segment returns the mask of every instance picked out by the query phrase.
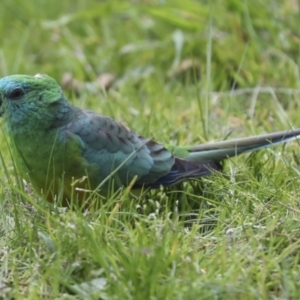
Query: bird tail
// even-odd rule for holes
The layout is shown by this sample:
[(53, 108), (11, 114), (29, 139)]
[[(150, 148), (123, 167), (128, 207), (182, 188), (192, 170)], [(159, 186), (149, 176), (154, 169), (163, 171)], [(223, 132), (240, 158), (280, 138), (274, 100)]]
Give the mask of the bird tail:
[(217, 142), (213, 143), (209, 143), (197, 145), (190, 147), (171, 147), (170, 151), (172, 152), (174, 156), (185, 160), (198, 162), (213, 161), (217, 162), (230, 157), (236, 156), (240, 154), (257, 150), (268, 147), (295, 140), (300, 138), (300, 129), (296, 129), (294, 130), (284, 131), (250, 137)]
[(161, 185), (166, 186), (170, 186), (178, 183), (188, 179), (194, 179), (210, 175), (215, 171), (222, 171), (222, 165), (218, 162), (211, 161), (199, 162), (184, 160), (176, 157), (174, 163), (169, 173), (161, 177), (156, 181), (148, 184), (145, 186), (152, 188), (157, 188)]
[(147, 185), (148, 187), (155, 188), (159, 187), (161, 185), (167, 186), (175, 184), (187, 179), (199, 178), (205, 176), (211, 175), (213, 171), (221, 171), (222, 169), (220, 162), (224, 159), (244, 153), (253, 151), (294, 140), (300, 138), (300, 129), (294, 129), (296, 130), (285, 131), (262, 135), (213, 143), (209, 143), (190, 147), (176, 147), (168, 146), (166, 147), (175, 157), (174, 165), (168, 174), (159, 178), (158, 180)]

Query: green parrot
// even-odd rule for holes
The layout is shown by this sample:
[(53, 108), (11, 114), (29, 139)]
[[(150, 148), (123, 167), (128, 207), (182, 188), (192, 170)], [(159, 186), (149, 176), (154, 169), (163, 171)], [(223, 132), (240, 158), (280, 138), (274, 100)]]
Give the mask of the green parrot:
[(70, 104), (64, 96), (61, 88), (54, 79), (46, 75), (38, 74), (34, 76), (22, 75), (12, 75), (0, 79), (0, 115), (4, 117), (5, 129), (8, 135), (16, 162), (22, 176), (31, 182), (38, 192), (44, 194), (49, 201), (53, 201), (58, 195), (62, 195), (64, 200), (69, 201), (76, 194), (76, 199), (81, 202), (87, 191), (99, 190), (100, 194), (104, 195), (110, 191), (118, 189), (123, 186), (131, 185), (135, 188), (155, 188), (173, 185), (185, 180), (197, 178), (209, 175), (216, 171), (221, 171), (222, 167), (220, 163), (223, 159), (276, 144), (294, 140), (300, 136), (300, 129), (273, 133), (259, 136), (186, 147), (165, 146), (150, 139), (140, 136), (121, 124), (110, 118), (91, 111), (78, 108)]

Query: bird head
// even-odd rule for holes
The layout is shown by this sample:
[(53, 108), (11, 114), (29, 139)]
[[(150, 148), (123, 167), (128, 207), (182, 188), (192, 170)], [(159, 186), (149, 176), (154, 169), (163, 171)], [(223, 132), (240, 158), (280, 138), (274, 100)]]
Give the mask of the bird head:
[(42, 118), (47, 112), (52, 103), (56, 102), (62, 98), (62, 91), (60, 87), (54, 79), (46, 75), (38, 74), (34, 76), (22, 75), (12, 75), (0, 79), (0, 116), (5, 115), (11, 122), (21, 120), (25, 121), (30, 118)]

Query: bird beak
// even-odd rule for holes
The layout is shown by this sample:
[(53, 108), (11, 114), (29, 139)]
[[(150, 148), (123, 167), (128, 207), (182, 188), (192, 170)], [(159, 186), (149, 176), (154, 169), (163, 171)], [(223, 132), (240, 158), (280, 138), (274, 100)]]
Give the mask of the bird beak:
[(3, 98), (1, 94), (0, 95), (0, 118), (4, 113), (4, 107)]

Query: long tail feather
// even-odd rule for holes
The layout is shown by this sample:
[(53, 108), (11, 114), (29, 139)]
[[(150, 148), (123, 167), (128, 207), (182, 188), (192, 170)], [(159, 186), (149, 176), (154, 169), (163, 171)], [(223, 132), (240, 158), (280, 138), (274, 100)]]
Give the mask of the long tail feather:
[(231, 140), (205, 144), (199, 145), (194, 146), (188, 149), (188, 153), (184, 159), (187, 160), (196, 161), (200, 162), (210, 160), (218, 161), (244, 153), (272, 146), (294, 140), (300, 138), (300, 129), (296, 129), (294, 130), (277, 132), (269, 134)]
[(152, 188), (158, 188), (160, 185), (167, 186), (175, 184), (187, 179), (199, 178), (203, 176), (211, 175), (213, 171), (222, 171), (222, 166), (219, 162), (227, 158), (244, 153), (287, 142), (300, 138), (300, 129), (294, 129), (296, 130), (285, 131), (251, 137), (213, 143), (198, 145), (191, 147), (174, 147), (168, 146), (168, 149), (172, 152), (175, 157), (174, 165), (172, 167), (169, 173), (161, 177), (156, 181), (151, 183), (147, 183), (146, 186)]

